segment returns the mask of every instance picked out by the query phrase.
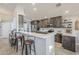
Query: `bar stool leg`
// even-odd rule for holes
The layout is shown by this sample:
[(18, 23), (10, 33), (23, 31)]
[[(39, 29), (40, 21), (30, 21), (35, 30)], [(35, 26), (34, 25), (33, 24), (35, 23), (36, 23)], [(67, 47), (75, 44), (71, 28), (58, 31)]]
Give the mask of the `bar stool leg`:
[(22, 38), (20, 38), (21, 45), (22, 47), (22, 42), (23, 44), (22, 39)]
[(36, 55), (35, 45), (35, 41), (33, 44), (34, 50), (34, 54)]
[(25, 51), (25, 55), (28, 55), (27, 46), (26, 44)]
[(16, 52), (18, 52), (18, 40), (16, 38)]
[(30, 51), (30, 55), (31, 53), (31, 45), (29, 45)]
[(23, 43), (22, 50), (22, 56), (23, 54), (24, 49), (24, 45)]

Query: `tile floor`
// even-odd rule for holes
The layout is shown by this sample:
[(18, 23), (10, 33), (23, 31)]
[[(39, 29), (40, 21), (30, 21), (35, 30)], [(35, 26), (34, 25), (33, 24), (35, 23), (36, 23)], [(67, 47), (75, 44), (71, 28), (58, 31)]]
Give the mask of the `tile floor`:
[[(55, 46), (55, 54), (58, 55), (79, 55), (79, 51), (75, 52), (74, 52), (64, 49), (60, 43), (56, 43)], [(79, 49), (78, 47), (77, 49)]]
[(0, 55), (21, 55), (21, 49), (20, 47), (18, 52), (17, 52), (12, 48), (9, 46), (9, 42), (8, 39), (4, 38), (0, 38)]
[[(9, 46), (9, 42), (8, 39), (5, 38), (0, 38), (0, 55), (21, 55), (21, 47), (19, 47), (19, 51), (17, 52)], [(62, 45), (60, 43), (57, 43), (55, 44), (55, 53), (56, 55), (79, 55), (79, 50), (77, 52), (72, 52), (72, 51), (70, 51), (63, 48)], [(78, 46), (79, 47), (79, 46)], [(79, 49), (79, 48), (78, 49)]]

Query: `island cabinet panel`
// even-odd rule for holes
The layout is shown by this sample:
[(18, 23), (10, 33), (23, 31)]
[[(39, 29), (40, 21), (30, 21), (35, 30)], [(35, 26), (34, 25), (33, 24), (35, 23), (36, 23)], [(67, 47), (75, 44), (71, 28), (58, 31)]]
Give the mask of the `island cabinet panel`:
[(75, 52), (75, 37), (69, 36), (63, 36), (62, 39), (62, 45), (64, 48), (69, 50)]
[(46, 53), (46, 40), (45, 39), (37, 38), (35, 39), (35, 43), (36, 55), (45, 55)]

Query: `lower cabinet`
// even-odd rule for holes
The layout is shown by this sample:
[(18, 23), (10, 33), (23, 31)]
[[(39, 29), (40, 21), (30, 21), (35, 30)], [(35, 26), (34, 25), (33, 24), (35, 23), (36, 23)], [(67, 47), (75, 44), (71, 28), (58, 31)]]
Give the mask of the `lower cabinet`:
[(62, 36), (62, 44), (63, 48), (67, 49), (74, 52), (76, 51), (75, 46), (75, 37), (69, 36)]

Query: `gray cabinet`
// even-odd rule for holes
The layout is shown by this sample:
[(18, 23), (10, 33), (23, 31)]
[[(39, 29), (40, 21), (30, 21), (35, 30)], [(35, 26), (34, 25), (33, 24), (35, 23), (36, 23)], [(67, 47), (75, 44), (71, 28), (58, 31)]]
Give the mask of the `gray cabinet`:
[(36, 20), (32, 21), (31, 24), (32, 25), (33, 25), (39, 28), (50, 28), (48, 27), (60, 28), (62, 27), (62, 16), (56, 16), (58, 17), (53, 17), (49, 19), (48, 18), (39, 20), (40, 21)]
[(60, 16), (56, 17), (50, 18), (50, 23), (52, 26), (51, 27), (57, 28), (61, 28), (62, 26), (62, 18), (63, 17)]
[(56, 18), (56, 25), (57, 23), (56, 27), (61, 28), (62, 26), (62, 17), (60, 16)]
[(62, 39), (62, 45), (64, 48), (69, 50), (75, 52), (75, 37), (69, 36), (63, 36)]

